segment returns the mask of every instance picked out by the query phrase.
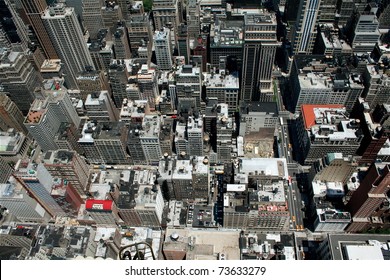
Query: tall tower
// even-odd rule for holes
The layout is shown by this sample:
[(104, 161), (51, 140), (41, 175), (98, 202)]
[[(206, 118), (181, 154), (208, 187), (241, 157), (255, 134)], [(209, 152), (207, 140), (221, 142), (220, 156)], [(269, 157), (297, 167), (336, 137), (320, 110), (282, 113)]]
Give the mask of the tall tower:
[(66, 80), (67, 88), (72, 89), (78, 89), (77, 83), (76, 81), (77, 73), (82, 72), (85, 68), (87, 66), (93, 67), (93, 62), (91, 57), (80, 26), (73, 8), (67, 8), (61, 3), (54, 5), (47, 8), (42, 16), (43, 21), (51, 39), (52, 39), (58, 55), (64, 64), (64, 68), (66, 76)]
[(88, 30), (90, 38), (92, 39), (96, 39), (100, 29), (104, 26), (103, 22), (103, 18), (101, 12), (101, 8), (103, 5), (103, 0), (84, 0), (82, 1), (83, 7), (83, 21), (84, 27)]
[(40, 45), (40, 47), (45, 55), (46, 58), (53, 59), (58, 59), (58, 56), (50, 38), (46, 30), (41, 17), (47, 7), (46, 0), (21, 0), (22, 5), (28, 19), (35, 33)]
[(367, 227), (382, 227), (385, 222), (388, 221), (390, 216), (388, 212), (389, 206), (388, 202), (389, 196), (388, 198), (390, 187), (390, 168), (389, 163), (373, 163), (368, 170), (366, 175), (360, 184), (359, 188), (355, 191), (347, 205), (349, 207), (352, 217), (352, 222), (346, 231), (359, 232), (369, 228)]
[(271, 76), (277, 47), (281, 44), (277, 42), (276, 31), (277, 25), (275, 16), (265, 11), (259, 14), (246, 14), (244, 18), (245, 22), (244, 31), (244, 39), (243, 62), (242, 72), (241, 93), (241, 101), (272, 101), (272, 96), (268, 96), (273, 93), (271, 88), (272, 84)]
[(160, 70), (171, 70), (172, 66), (172, 49), (170, 37), (171, 31), (167, 28), (163, 28), (160, 30), (155, 32), (154, 37), (155, 52), (158, 66)]
[(312, 54), (313, 48), (315, 42), (317, 30), (316, 29), (317, 21), (319, 18), (321, 0), (301, 0), (299, 4), (297, 19), (295, 25), (295, 33), (293, 45), (293, 52), (296, 54)]
[(2, 93), (0, 93), (0, 129), (4, 131), (6, 131), (10, 128), (14, 128), (20, 132), (24, 133), (25, 135), (29, 134), (25, 126), (23, 125), (24, 119), (22, 112), (20, 111), (16, 105), (6, 94)]
[(9, 93), (9, 97), (25, 115), (28, 113), (31, 104), (35, 97), (34, 90), (39, 87), (42, 80), (41, 75), (35, 70), (24, 53), (5, 50), (0, 51), (0, 82), (2, 85), (4, 91)]

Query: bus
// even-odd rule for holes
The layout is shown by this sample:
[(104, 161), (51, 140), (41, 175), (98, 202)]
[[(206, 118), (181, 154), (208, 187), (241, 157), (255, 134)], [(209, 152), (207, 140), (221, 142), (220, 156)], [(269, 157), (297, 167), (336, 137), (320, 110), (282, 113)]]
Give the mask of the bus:
[(283, 118), (282, 117), (278, 118), (280, 119), (280, 125), (283, 126), (284, 125), (283, 120)]

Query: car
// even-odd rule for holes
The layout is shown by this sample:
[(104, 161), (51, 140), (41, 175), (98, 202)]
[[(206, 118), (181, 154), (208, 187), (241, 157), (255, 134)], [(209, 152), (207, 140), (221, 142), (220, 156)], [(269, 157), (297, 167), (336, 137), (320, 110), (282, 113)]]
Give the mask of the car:
[(291, 217), (293, 222), (297, 221), (296, 220), (295, 216), (293, 216)]

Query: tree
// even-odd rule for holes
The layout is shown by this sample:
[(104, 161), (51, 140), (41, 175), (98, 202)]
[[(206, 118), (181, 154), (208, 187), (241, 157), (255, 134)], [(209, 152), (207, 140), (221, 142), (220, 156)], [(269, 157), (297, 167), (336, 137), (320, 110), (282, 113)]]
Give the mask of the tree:
[(153, 0), (143, 0), (143, 3), (145, 12), (150, 12), (152, 9)]

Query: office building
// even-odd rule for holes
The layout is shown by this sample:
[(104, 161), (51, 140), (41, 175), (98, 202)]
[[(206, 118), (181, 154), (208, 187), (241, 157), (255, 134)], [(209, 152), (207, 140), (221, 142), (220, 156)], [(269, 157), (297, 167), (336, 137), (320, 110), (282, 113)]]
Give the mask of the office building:
[(39, 46), (47, 59), (59, 59), (52, 41), (48, 33), (45, 28), (43, 21), (41, 17), (47, 7), (46, 1), (42, 0), (33, 1), (29, 0), (22, 0), (21, 3), (26, 16), (27, 16), (28, 20), (31, 25), (38, 40)]
[(206, 88), (206, 98), (217, 98), (219, 103), (224, 103), (228, 104), (229, 108), (229, 114), (233, 113), (236, 109), (238, 105), (239, 97), (239, 78), (236, 74), (234, 75), (226, 75), (224, 70), (220, 69), (219, 74), (212, 73), (208, 73), (204, 74), (204, 84)]
[(83, 13), (82, 11), (83, 23), (84, 27), (88, 30), (89, 37), (92, 39), (96, 39), (99, 33), (99, 30), (104, 27), (103, 22), (103, 18), (101, 12), (101, 8), (103, 5), (103, 0), (82, 0), (82, 5)]
[(380, 37), (379, 26), (379, 22), (376, 15), (374, 11), (368, 12), (362, 12), (358, 14), (354, 25), (352, 37), (352, 47), (355, 53), (371, 53), (374, 49), (378, 42)]
[(360, 183), (359, 187), (353, 194), (347, 205), (347, 206), (351, 213), (352, 218), (352, 222), (346, 230), (349, 232), (361, 232), (371, 228), (390, 228), (389, 203), (389, 196), (388, 198), (390, 181), (389, 164), (387, 163), (373, 163), (369, 168), (366, 175)]
[(89, 163), (100, 164), (127, 164), (129, 160), (126, 151), (128, 129), (124, 122), (104, 122), (98, 123), (89, 121), (84, 124), (82, 131), (82, 136), (78, 142), (84, 151), (86, 159)]
[(108, 91), (100, 91), (88, 95), (86, 99), (84, 104), (86, 112), (87, 117), (91, 120), (95, 120), (99, 122), (113, 122), (118, 120), (118, 111), (110, 97)]
[(279, 119), (278, 115), (277, 104), (273, 102), (253, 102), (249, 104), (243, 103), (242, 102), (240, 111), (241, 113), (240, 128), (239, 135), (243, 136), (252, 132), (259, 132), (263, 128), (274, 128), (277, 123)]
[(38, 164), (34, 163), (30, 161), (26, 161), (20, 163), (17, 169), (15, 170), (14, 175), (17, 179), (23, 186), (28, 193), (33, 198), (49, 213), (52, 218), (57, 217), (64, 217), (67, 215), (51, 194), (52, 188), (54, 184), (54, 179), (46, 169), (42, 163)]
[(313, 47), (315, 42), (317, 31), (317, 23), (319, 20), (321, 0), (312, 0), (308, 1), (300, 0), (299, 3), (297, 17), (294, 28), (295, 32), (293, 35), (293, 39), (294, 41), (292, 46), (294, 54), (311, 54), (313, 51)]
[(187, 114), (191, 111), (200, 110), (201, 106), (201, 78), (202, 80), (201, 69), (198, 67), (194, 67), (191, 65), (182, 65), (177, 68), (175, 75), (176, 83), (176, 98), (175, 103), (179, 111), (177, 112)]
[(194, 156), (202, 156), (203, 154), (203, 140), (204, 136), (203, 131), (203, 121), (201, 116), (189, 116), (188, 118), (187, 127), (188, 147), (188, 151), (189, 155)]
[(108, 72), (109, 80), (111, 87), (113, 99), (117, 108), (120, 108), (122, 105), (123, 99), (127, 98), (127, 91), (126, 91), (128, 80), (129, 75), (125, 62), (122, 60), (115, 60), (115, 59), (111, 61)]
[(317, 217), (314, 223), (315, 232), (333, 232), (331, 233), (340, 232), (344, 232), (345, 228), (348, 226), (351, 221), (351, 216), (349, 212), (344, 212), (333, 209), (317, 209)]
[(359, 147), (363, 137), (359, 120), (347, 118), (345, 109), (340, 105), (302, 105), (302, 111), (298, 120), (297, 127), (297, 136), (299, 144), (299, 150), (303, 160), (308, 165), (319, 158), (323, 158), (328, 153), (342, 153), (346, 156), (354, 155)]
[(26, 135), (29, 133), (23, 123), (24, 122), (24, 118), (22, 113), (20, 110), (12, 100), (4, 93), (0, 93), (0, 129), (6, 132), (9, 128), (13, 128), (20, 132), (24, 133)]
[(63, 3), (60, 3), (49, 7), (43, 12), (42, 19), (46, 29), (53, 42), (54, 46), (59, 57), (64, 65), (64, 71), (66, 83), (68, 89), (78, 89), (76, 78), (78, 73), (84, 71), (86, 67), (90, 67), (94, 68), (94, 65), (86, 43), (79, 23), (73, 8), (65, 7)]
[(123, 176), (121, 179), (122, 181), (119, 188), (120, 193), (118, 201), (118, 207), (119, 215), (126, 225), (134, 227), (134, 226), (151, 227), (161, 227), (164, 204), (162, 193), (159, 186), (149, 182), (153, 179), (152, 172), (146, 170), (144, 171), (126, 171), (122, 172)]
[(284, 230), (288, 229), (290, 216), (287, 205), (284, 188), (288, 175), (286, 159), (270, 159), (262, 158), (250, 159), (244, 158), (239, 160), (238, 164), (235, 171), (235, 180), (234, 184), (226, 184), (226, 192), (223, 196), (223, 225), (227, 228), (240, 229), (244, 228), (270, 230)]
[(233, 118), (229, 116), (228, 111), (228, 104), (218, 104), (217, 110), (216, 129), (216, 143), (217, 143), (216, 147), (217, 157), (219, 162), (227, 163), (231, 161), (232, 146), (233, 126), (234, 125)]
[(124, 99), (122, 105), (119, 116), (121, 122), (123, 122), (133, 124), (140, 124), (141, 126), (145, 114), (150, 114), (150, 108), (147, 100), (132, 100)]
[(40, 86), (42, 79), (41, 75), (35, 70), (32, 64), (28, 61), (28, 57), (24, 53), (2, 49), (0, 51), (0, 81), (2, 84), (3, 90), (16, 105), (25, 116), (28, 112), (31, 104), (35, 98), (35, 89)]
[(274, 65), (276, 50), (280, 44), (277, 42), (276, 33), (276, 28), (277, 24), (275, 15), (269, 13), (260, 9), (259, 13), (254, 14), (248, 13), (244, 15), (244, 35), (243, 58), (241, 90), (241, 101), (272, 101), (273, 94), (272, 87), (272, 72)]
[(108, 79), (106, 75), (105, 77), (104, 71), (94, 71), (90, 70), (92, 71), (84, 71), (78, 74), (76, 78), (77, 83), (80, 91), (80, 97), (84, 102), (86, 99), (88, 94), (91, 94), (102, 91), (108, 91), (111, 97), (111, 89), (108, 83)]
[(145, 163), (150, 164), (154, 164), (158, 163), (162, 155), (161, 147), (160, 143), (161, 123), (161, 117), (157, 115), (153, 115), (145, 115), (142, 124), (142, 130), (139, 130), (141, 145), (146, 160)]
[(55, 151), (48, 151), (42, 155), (43, 160), (43, 164), (47, 170), (53, 178), (59, 178), (65, 181), (70, 183), (80, 196), (85, 198), (88, 190), (89, 176), (89, 166), (81, 156), (77, 152), (73, 152), (65, 150), (57, 150)]
[(116, 59), (129, 59), (131, 56), (130, 46), (129, 46), (127, 30), (128, 29), (123, 26), (118, 26), (116, 30), (113, 35), (114, 48), (115, 56)]
[(156, 56), (157, 64), (158, 68), (161, 70), (171, 70), (173, 64), (172, 60), (172, 56), (173, 50), (171, 40), (171, 31), (167, 28), (163, 27), (165, 28), (159, 29), (158, 28), (153, 37), (153, 42)]
[(147, 47), (150, 51), (149, 43), (152, 39), (152, 33), (151, 26), (149, 20), (148, 14), (144, 13), (143, 10), (142, 2), (138, 2), (134, 4), (142, 6), (142, 10), (139, 6), (137, 10), (133, 8), (133, 11), (138, 11), (130, 15), (130, 20), (126, 21), (127, 32), (129, 37), (130, 47), (133, 54), (137, 54), (137, 50), (141, 47)]
[(179, 0), (153, 0), (152, 11), (154, 20), (155, 30), (160, 30), (167, 27), (172, 29), (172, 34), (176, 39), (177, 29), (179, 23), (178, 4)]
[(87, 199), (85, 205), (85, 209), (96, 225), (103, 226), (116, 226), (119, 220), (118, 211), (116, 204), (111, 200), (105, 200)]
[(6, 183), (9, 179), (10, 175), (11, 176), (13, 169), (0, 155), (0, 165), (3, 167), (0, 171), (0, 182), (2, 183)]
[(10, 213), (16, 217), (19, 221), (24, 222), (36, 222), (41, 223), (48, 222), (51, 217), (49, 213), (40, 205), (36, 199), (34, 199), (17, 179), (13, 177), (9, 177), (9, 182), (4, 182), (0, 184), (0, 204), (8, 209)]
[(390, 103), (390, 77), (386, 69), (380, 65), (369, 64), (365, 68), (363, 75), (363, 77), (365, 88), (364, 92), (362, 93), (362, 97), (364, 97), (370, 108), (373, 109), (379, 104)]
[(363, 99), (359, 99), (359, 105), (357, 114), (361, 124), (362, 132), (364, 136), (360, 146), (356, 153), (361, 157), (359, 160), (359, 164), (365, 165), (369, 165), (376, 161), (377, 156), (379, 152), (384, 146), (389, 137), (390, 133), (389, 128), (386, 124), (386, 120), (381, 118), (381, 114), (378, 109), (371, 113), (371, 109), (367, 102), (364, 102)]
[(5, 131), (7, 132), (0, 131), (0, 141), (1, 145), (0, 148), (0, 157), (2, 157), (4, 161), (11, 163), (15, 163), (20, 159), (25, 158), (31, 155), (27, 155), (31, 142), (31, 140), (25, 136), (22, 132), (18, 132), (12, 128)]
[(24, 124), (29, 132), (41, 147), (41, 149), (45, 151), (59, 149), (55, 141), (55, 136), (59, 129), (62, 122), (72, 123), (78, 128), (80, 123), (80, 119), (77, 114), (66, 91), (58, 91), (54, 94), (49, 96), (44, 100), (36, 99), (32, 105), (30, 110), (25, 120)]
[(147, 64), (143, 64), (137, 74), (137, 80), (139, 91), (139, 98), (136, 99), (147, 100), (151, 111), (155, 111), (155, 101), (158, 95), (158, 86), (157, 82), (158, 74), (156, 70), (154, 69), (148, 68)]
[(320, 260), (360, 260), (366, 261), (382, 260), (389, 260), (389, 257), (388, 234), (353, 234), (329, 233), (325, 239), (320, 243), (316, 252)]

